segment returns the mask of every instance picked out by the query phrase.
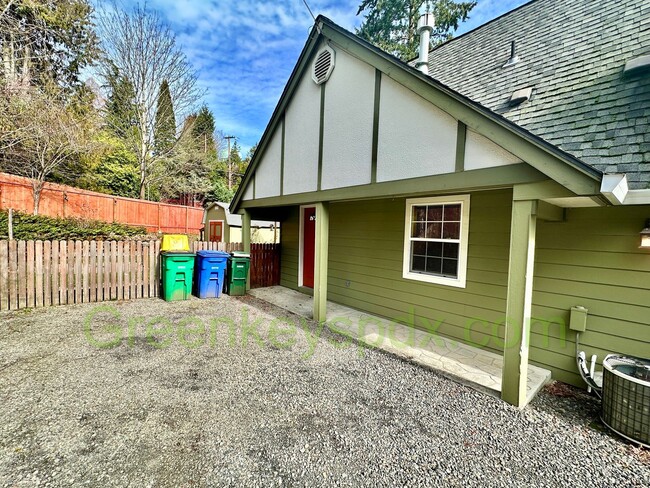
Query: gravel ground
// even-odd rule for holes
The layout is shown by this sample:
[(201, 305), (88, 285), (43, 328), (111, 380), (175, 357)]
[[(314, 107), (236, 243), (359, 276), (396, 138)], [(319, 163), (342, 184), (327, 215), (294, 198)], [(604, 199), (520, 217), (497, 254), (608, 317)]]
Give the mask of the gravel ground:
[[(598, 428), (598, 403), (582, 393), (559, 384), (547, 389), (523, 411), (382, 352), (359, 349), (315, 325), (251, 297), (233, 298), (225, 296), (218, 300), (168, 303), (153, 299), (109, 304), (73, 306), (0, 314), (0, 486), (170, 486), (549, 486), (584, 486), (599, 487), (650, 486), (650, 453), (625, 443)], [(300, 325), (293, 335), (286, 320), (273, 320), (279, 317)]]

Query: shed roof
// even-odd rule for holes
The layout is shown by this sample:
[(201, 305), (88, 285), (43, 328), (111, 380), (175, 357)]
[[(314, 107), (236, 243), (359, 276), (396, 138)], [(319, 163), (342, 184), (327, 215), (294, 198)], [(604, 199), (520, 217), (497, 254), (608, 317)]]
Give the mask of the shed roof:
[[(631, 76), (622, 74), (626, 62), (650, 53), (650, 3), (645, 0), (535, 0), (434, 49), (429, 53), (429, 70), (432, 77), (585, 162), (606, 173), (627, 173), (631, 188), (650, 188), (650, 77), (647, 72)], [(517, 106), (510, 106), (509, 99), (514, 90), (533, 86), (532, 99)], [(503, 67), (509, 58), (512, 40), (519, 60), (513, 66)]]
[[(231, 227), (242, 227), (242, 217), (240, 214), (230, 213), (230, 204), (223, 202), (215, 202), (208, 205), (205, 210), (207, 216), (207, 211), (216, 206), (218, 206), (225, 210), (226, 220), (227, 224)], [(271, 221), (255, 220), (251, 220), (251, 226), (257, 228), (271, 228), (276, 224)]]

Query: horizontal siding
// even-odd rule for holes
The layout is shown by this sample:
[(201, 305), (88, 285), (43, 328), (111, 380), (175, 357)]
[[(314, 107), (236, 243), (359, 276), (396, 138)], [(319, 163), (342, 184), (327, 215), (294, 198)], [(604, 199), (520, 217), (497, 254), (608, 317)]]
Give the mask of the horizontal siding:
[(300, 212), (298, 207), (293, 207), (286, 219), (282, 221), (280, 238), (281, 244), (281, 286), (296, 290), (298, 286), (299, 248), (299, 216)]
[(469, 243), (467, 285), (464, 289), (419, 282), (402, 278), (405, 202), (404, 198), (330, 204), (330, 226), (328, 296), (330, 300), (364, 311), (396, 320), (406, 321), (420, 328), (435, 327), (437, 332), (448, 337), (481, 346), (499, 353), (503, 350), (503, 327), (499, 325), (504, 320), (507, 279), (511, 197), (509, 190), (472, 194), (470, 207), (471, 217)]
[[(370, 313), (413, 324), (419, 328), (436, 327), (439, 334), (501, 353), (503, 348), (505, 308), (509, 254), (509, 235), (511, 208), (511, 191), (472, 193), (467, 287), (462, 289), (402, 279), (402, 257), (405, 202), (404, 198), (330, 204), (330, 225), (328, 299)], [(566, 222), (538, 222), (530, 351), (530, 362), (551, 370), (555, 379), (582, 386), (575, 364), (575, 334), (568, 330), (569, 311), (572, 306), (581, 305), (589, 308), (588, 331), (580, 336), (581, 347), (588, 355), (598, 354), (600, 362), (607, 353), (615, 352), (650, 357), (650, 252), (638, 249), (639, 232), (650, 213), (650, 207), (568, 209)], [(296, 206), (283, 224), (282, 243), (282, 286), (297, 289), (299, 242), (299, 210)]]
[(538, 222), (533, 305), (533, 315), (547, 317), (553, 316), (567, 325), (563, 332), (560, 327), (551, 327), (550, 340), (543, 332), (532, 330), (530, 361), (552, 370), (555, 378), (578, 385), (582, 383), (576, 371), (575, 360), (575, 333), (567, 330), (571, 306), (580, 305), (588, 309), (587, 331), (580, 336), (580, 347), (589, 355), (598, 354), (600, 363), (605, 355), (613, 352), (650, 357), (650, 252), (639, 249), (639, 233), (650, 213), (650, 206), (568, 209), (566, 222)]

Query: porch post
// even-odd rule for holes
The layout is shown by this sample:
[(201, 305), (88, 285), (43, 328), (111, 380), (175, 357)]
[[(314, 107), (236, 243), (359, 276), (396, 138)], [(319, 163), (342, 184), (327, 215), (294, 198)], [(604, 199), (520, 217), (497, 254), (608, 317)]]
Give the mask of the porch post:
[(329, 206), (327, 202), (315, 204), (316, 214), (315, 251), (313, 309), (313, 317), (315, 321), (320, 322), (326, 321), (327, 286), (328, 270), (328, 250), (329, 228)]
[[(242, 217), (242, 237), (243, 251), (250, 255), (251, 249), (251, 216), (249, 210), (244, 209)], [(249, 270), (246, 283), (246, 289), (249, 290), (251, 285), (250, 280), (250, 267)]]
[(505, 339), (502, 378), (502, 400), (521, 408), (525, 405), (527, 390), (527, 379), (532, 301), (535, 248), (537, 201), (533, 200), (513, 201), (512, 213), (507, 296)]

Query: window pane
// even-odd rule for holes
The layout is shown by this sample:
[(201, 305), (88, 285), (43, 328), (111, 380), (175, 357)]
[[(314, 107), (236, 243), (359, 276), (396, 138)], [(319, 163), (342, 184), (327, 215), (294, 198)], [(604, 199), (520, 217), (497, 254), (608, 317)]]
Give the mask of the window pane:
[(459, 244), (457, 243), (444, 243), (443, 246), (443, 256), (446, 258), (452, 258), (456, 259), (458, 258), (459, 250)]
[(417, 242), (412, 242), (412, 254), (417, 255), (425, 256), (426, 254), (427, 247), (427, 243), (422, 241), (415, 241)]
[(440, 274), (442, 269), (442, 262), (443, 260), (439, 258), (427, 258), (426, 265), (426, 271), (429, 273), (436, 274)]
[(460, 239), (460, 222), (444, 222), (443, 239)]
[(426, 224), (422, 223), (414, 223), (413, 225), (412, 223), (411, 237), (421, 238), (425, 238), (425, 234)]
[(432, 257), (441, 257), (444, 255), (442, 254), (443, 248), (443, 243), (439, 242), (428, 242), (427, 245), (427, 256)]
[(427, 223), (426, 238), (441, 238), (442, 236), (442, 223)]
[(428, 209), (427, 220), (431, 222), (432, 221), (442, 221), (443, 211), (443, 206), (428, 206)]
[(442, 274), (449, 276), (458, 277), (458, 260), (454, 259), (443, 259), (442, 270)]
[(412, 258), (412, 263), (411, 270), (413, 271), (420, 272), (424, 272), (425, 270), (425, 265), (426, 257), (414, 256)]
[(461, 204), (456, 204), (454, 205), (445, 205), (444, 210), (444, 221), (461, 221)]
[(414, 206), (413, 209), (413, 213), (412, 220), (415, 221), (426, 221), (426, 206)]

